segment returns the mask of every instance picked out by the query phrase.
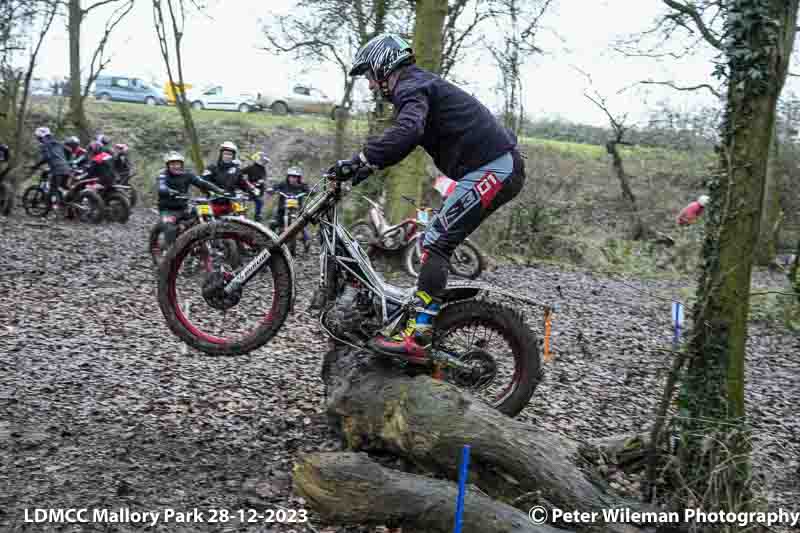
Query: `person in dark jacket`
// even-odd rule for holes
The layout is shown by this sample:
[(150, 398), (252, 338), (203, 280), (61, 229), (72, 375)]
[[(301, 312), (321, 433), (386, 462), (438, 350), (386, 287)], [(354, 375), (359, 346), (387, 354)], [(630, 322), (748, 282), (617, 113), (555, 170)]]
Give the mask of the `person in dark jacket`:
[(80, 146), (80, 140), (75, 136), (71, 136), (64, 140), (65, 153), (68, 163), (74, 168), (84, 168), (88, 163), (87, 150)]
[(40, 144), (41, 159), (37, 164), (31, 167), (31, 171), (35, 171), (44, 164), (48, 165), (50, 174), (51, 202), (56, 203), (58, 200), (57, 192), (59, 188), (64, 188), (72, 172), (65, 156), (63, 145), (54, 139), (49, 128), (45, 127), (40, 127), (35, 130), (34, 134)]
[(422, 263), (416, 290), (416, 316), (410, 319), (403, 334), (390, 338), (379, 336), (370, 341), (372, 349), (402, 356), (411, 363), (427, 363), (429, 359), (424, 346), (430, 342), (431, 323), (440, 306), (439, 294), (446, 288), (450, 255), (490, 214), (519, 194), (525, 180), (524, 162), (517, 149), (517, 138), (500, 123), (484, 105), (460, 88), (415, 64), (414, 52), (406, 41), (394, 34), (382, 34), (373, 38), (357, 51), (349, 75), (366, 75), (371, 90), (391, 101), (395, 109), (394, 124), (379, 137), (368, 140), (360, 152), (348, 160), (338, 161), (332, 170), (342, 179), (352, 179), (355, 186), (374, 171), (398, 164), (419, 145), (429, 154), (440, 171), (457, 182), (456, 189), (448, 196), (438, 215), (433, 218), (424, 235)]
[(253, 163), (242, 169), (241, 173), (249, 183), (255, 187), (254, 197), (255, 209), (254, 220), (258, 222), (262, 222), (262, 213), (264, 202), (263, 197), (266, 190), (266, 179), (267, 177), (266, 168), (270, 161), (269, 157), (263, 152), (258, 151), (251, 156)]
[(216, 163), (208, 166), (202, 176), (206, 180), (225, 190), (229, 194), (234, 195), (238, 189), (250, 193), (252, 197), (255, 193), (254, 186), (241, 174), (241, 162), (236, 158), (238, 151), (237, 145), (229, 141), (225, 141), (220, 146), (218, 159)]
[(115, 175), (113, 167), (113, 156), (109, 154), (99, 142), (94, 141), (89, 144), (88, 156), (89, 162), (86, 171), (86, 178), (96, 178), (106, 191), (110, 191), (115, 183)]
[[(301, 168), (297, 167), (290, 167), (287, 171), (286, 180), (275, 185), (267, 190), (267, 194), (277, 196), (277, 203), (273, 210), (273, 218), (270, 224), (270, 228), (279, 232), (284, 230), (283, 226), (283, 222), (287, 199), (279, 193), (294, 195), (310, 192), (310, 188), (307, 184), (303, 183), (303, 172)], [(310, 244), (310, 236), (306, 228), (303, 229), (303, 242), (305, 250), (308, 251)], [(298, 198), (298, 208), (302, 209), (306, 197)]]
[(167, 246), (171, 246), (177, 235), (177, 223), (180, 218), (186, 215), (188, 204), (188, 199), (181, 196), (188, 196), (190, 186), (195, 186), (206, 192), (212, 191), (224, 195), (224, 190), (212, 183), (197, 176), (193, 173), (185, 170), (185, 159), (181, 153), (171, 152), (164, 158), (165, 166), (157, 178), (158, 192), (158, 207), (161, 220), (165, 227), (165, 239)]

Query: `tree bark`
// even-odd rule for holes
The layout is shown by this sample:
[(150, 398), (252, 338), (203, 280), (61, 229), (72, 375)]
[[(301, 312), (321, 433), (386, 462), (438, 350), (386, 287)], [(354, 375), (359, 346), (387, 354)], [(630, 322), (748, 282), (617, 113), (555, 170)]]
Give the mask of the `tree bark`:
[(340, 106), (336, 109), (334, 118), (336, 119), (334, 152), (337, 159), (343, 159), (347, 157), (345, 151), (346, 135), (350, 114), (349, 108), (352, 100), (351, 96), (354, 83), (352, 79), (345, 75), (346, 80), (344, 94), (340, 102)]
[[(453, 483), (391, 470), (382, 467), (362, 453), (329, 453), (308, 455), (301, 458), (293, 469), (293, 480), (298, 493), (328, 522), (346, 524), (402, 525), (404, 530), (411, 528), (419, 531), (449, 533), (453, 530), (457, 489)], [(464, 499), (463, 533), (515, 532), (522, 533), (567, 533), (570, 531), (545, 525), (534, 525), (526, 513), (506, 504), (494, 501), (473, 489), (466, 491)]]
[(86, 145), (90, 141), (89, 124), (85, 113), (84, 102), (81, 87), (81, 48), (80, 44), (81, 28), (85, 12), (81, 9), (80, 0), (69, 0), (68, 13), (69, 55), (70, 59), (70, 119), (77, 129), (82, 144)]
[(778, 165), (778, 144), (776, 135), (773, 131), (771, 143), (771, 152), (768, 163), (765, 182), (758, 244), (755, 251), (755, 264), (762, 266), (768, 266), (773, 263), (777, 254), (777, 245), (780, 227), (781, 215), (779, 192), (780, 188), (780, 177)]
[(606, 143), (606, 149), (612, 159), (612, 166), (621, 186), (623, 200), (626, 202), (631, 213), (632, 226), (631, 231), (631, 237), (634, 241), (648, 238), (651, 233), (647, 228), (643, 221), (639, 212), (636, 198), (630, 186), (630, 182), (628, 176), (625, 171), (622, 158), (619, 152), (618, 146), (622, 141), (618, 139), (616, 140), (611, 140)]
[[(422, 200), (423, 185), (427, 177), (427, 164), (429, 157), (422, 148), (417, 147), (406, 159), (392, 168), (389, 172), (386, 212), (389, 221), (395, 223), (414, 214), (414, 208), (401, 197), (405, 195), (414, 199), (419, 204)], [(435, 73), (440, 72), (443, 42), (442, 37), (444, 22), (447, 15), (448, 4), (447, 0), (417, 0), (413, 47), (416, 57), (416, 61), (419, 66)]]
[[(730, 16), (728, 46), (728, 88), (725, 120), (722, 126), (718, 177), (711, 184), (711, 202), (706, 208), (706, 233), (703, 250), (705, 261), (698, 288), (698, 304), (694, 306), (693, 325), (688, 343), (689, 363), (680, 396), (681, 416), (678, 421), (681, 437), (679, 452), (681, 478), (686, 480), (674, 495), (678, 503), (694, 497), (694, 503), (703, 509), (744, 510), (751, 501), (749, 491), (749, 462), (750, 446), (745, 423), (744, 372), (752, 265), (759, 232), (770, 147), (775, 122), (776, 106), (786, 75), (795, 37), (798, 0), (772, 0), (765, 2), (734, 1), (728, 8)], [(743, 28), (738, 22), (743, 12), (752, 23)]]
[(163, 59), (165, 63), (169, 81), (172, 87), (178, 87), (175, 92), (176, 100), (176, 105), (183, 120), (185, 132), (190, 144), (190, 154), (197, 173), (202, 173), (204, 165), (198, 136), (191, 112), (190, 104), (187, 100), (185, 92), (185, 86), (182, 68), (181, 45), (183, 34), (182, 28), (184, 13), (184, 6), (180, 4), (180, 26), (176, 12), (171, 0), (165, 0), (169, 12), (176, 57), (176, 65), (178, 77), (177, 84), (173, 72), (170, 60), (169, 47), (166, 25), (163, 13), (162, 0), (153, 0), (154, 18), (154, 23), (158, 38)]
[[(420, 469), (435, 472), (456, 481), (461, 447), (468, 443), (471, 447), (469, 482), (477, 486), (490, 497), (505, 503), (521, 506), (525, 511), (533, 505), (602, 513), (602, 509), (621, 507), (644, 510), (642, 505), (607, 491), (599, 477), (588, 468), (579, 444), (507, 417), (454, 386), (423, 375), (412, 377), (383, 358), (344, 347), (330, 351), (323, 361), (323, 380), (326, 384), (327, 410), (331, 426), (353, 450), (387, 452), (403, 457)], [(603, 524), (602, 521), (587, 528), (605, 531), (629, 531), (637, 529), (615, 524)], [(302, 488), (308, 494), (325, 492), (325, 487), (314, 487), (312, 481)]]

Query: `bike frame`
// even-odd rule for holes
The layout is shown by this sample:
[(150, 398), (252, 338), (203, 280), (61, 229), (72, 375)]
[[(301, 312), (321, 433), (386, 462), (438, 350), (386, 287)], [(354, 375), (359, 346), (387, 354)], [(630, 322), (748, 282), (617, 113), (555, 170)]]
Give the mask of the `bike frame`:
[[(311, 222), (319, 223), (322, 240), (320, 279), (320, 287), (324, 288), (327, 283), (327, 258), (332, 258), (340, 268), (354, 276), (377, 297), (381, 303), (382, 322), (387, 333), (393, 332), (404, 316), (404, 307), (411, 297), (410, 293), (384, 282), (379, 274), (374, 270), (368, 257), (353, 237), (339, 221), (339, 204), (343, 193), (341, 181), (330, 181), (326, 175), (315, 187), (325, 187), (325, 193), (311, 200), (301, 211), (299, 217), (280, 235), (274, 245), (276, 249), (298, 234)], [(264, 249), (246, 265), (241, 268), (238, 274), (231, 279), (223, 290), (230, 293), (242, 287), (264, 267), (274, 250)], [(329, 188), (328, 183), (333, 183), (333, 187)], [(337, 255), (337, 249), (343, 253)]]

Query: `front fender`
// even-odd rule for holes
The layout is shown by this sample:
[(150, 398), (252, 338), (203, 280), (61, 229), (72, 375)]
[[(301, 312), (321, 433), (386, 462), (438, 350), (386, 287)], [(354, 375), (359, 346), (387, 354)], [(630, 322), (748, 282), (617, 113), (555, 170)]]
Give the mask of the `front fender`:
[[(246, 226), (259, 232), (276, 244), (280, 237), (273, 231), (267, 227), (254, 221), (237, 216), (223, 216), (218, 219), (223, 220), (227, 223), (231, 223), (239, 225)], [(293, 311), (296, 297), (296, 279), (294, 269), (293, 259), (286, 245), (284, 244), (279, 248), (285, 259), (289, 267), (290, 281), (290, 305), (289, 312)]]

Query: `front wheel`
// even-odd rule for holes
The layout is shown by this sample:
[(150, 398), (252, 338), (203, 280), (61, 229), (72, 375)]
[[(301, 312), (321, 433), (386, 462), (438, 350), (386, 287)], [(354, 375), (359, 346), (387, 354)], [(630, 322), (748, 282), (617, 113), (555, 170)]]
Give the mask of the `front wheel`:
[[(285, 322), (291, 304), (292, 276), (289, 263), (268, 235), (248, 226), (225, 221), (196, 225), (181, 235), (170, 248), (160, 264), (158, 279), (158, 302), (170, 330), (190, 346), (208, 355), (231, 356), (246, 354), (262, 346), (272, 339)], [(228, 293), (224, 291), (226, 284), (264, 250), (271, 250), (267, 260), (246, 285)], [(237, 266), (225, 256), (226, 242), (245, 251), (243, 264)]]
[(13, 190), (5, 183), (0, 182), (0, 215), (6, 216), (10, 215), (13, 208), (14, 199), (13, 194)]
[(105, 203), (98, 193), (92, 190), (84, 189), (79, 195), (75, 207), (78, 212), (78, 217), (81, 222), (88, 222), (93, 224), (97, 224), (101, 222), (105, 213)]
[(131, 207), (127, 198), (125, 195), (119, 192), (112, 192), (106, 196), (105, 200), (106, 204), (106, 217), (111, 221), (123, 224), (129, 220)]
[(24, 192), (22, 201), (23, 207), (29, 216), (40, 217), (46, 217), (52, 208), (50, 196), (40, 185), (30, 185)]
[(446, 368), (444, 372), (444, 380), (469, 391), (502, 413), (514, 418), (528, 404), (541, 378), (541, 363), (536, 336), (524, 322), (518, 312), (495, 303), (472, 300), (445, 306), (435, 319), (432, 349), (449, 354), (469, 366), (469, 370)]

